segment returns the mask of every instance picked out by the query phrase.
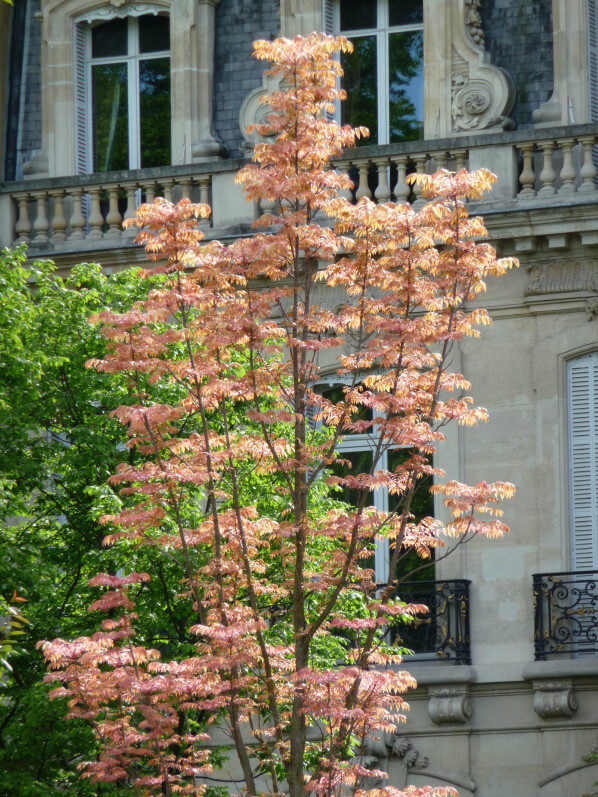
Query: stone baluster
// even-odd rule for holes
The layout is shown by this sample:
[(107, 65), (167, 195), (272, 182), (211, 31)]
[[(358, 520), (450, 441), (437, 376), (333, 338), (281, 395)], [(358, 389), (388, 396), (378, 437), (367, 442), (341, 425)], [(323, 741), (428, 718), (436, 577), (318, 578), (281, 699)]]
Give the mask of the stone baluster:
[(435, 172), (441, 169), (448, 169), (448, 161), (450, 157), (450, 153), (438, 151), (439, 152), (434, 153), (433, 159), (434, 163), (434, 172)]
[[(196, 178), (199, 186), (199, 200), (201, 204), (210, 204), (210, 193), (211, 179), (209, 175), (204, 175)], [(272, 201), (268, 204), (268, 210), (264, 209), (263, 200), (260, 200), (260, 204), (262, 208), (262, 213), (274, 212), (276, 202)], [(209, 227), (212, 222), (212, 217), (211, 215), (200, 221), (200, 226), (205, 227)]]
[(50, 239), (48, 238), (49, 224), (47, 210), (47, 193), (42, 191), (35, 194), (37, 213), (33, 228), (35, 243), (46, 243)]
[(574, 184), (577, 174), (574, 163), (573, 156), (574, 139), (565, 139), (560, 142), (563, 154), (563, 163), (560, 174), (560, 180), (561, 184), (559, 190), (559, 194), (569, 194), (574, 193), (576, 189)]
[(389, 184), (389, 173), (388, 161), (385, 157), (374, 161), (374, 164), (377, 170), (378, 180), (378, 184), (375, 190), (374, 195), (375, 200), (379, 203), (387, 202), (390, 198), (391, 194)]
[(579, 192), (587, 193), (596, 191), (596, 179), (597, 171), (594, 164), (593, 155), (595, 140), (595, 136), (589, 136), (578, 139), (583, 151), (583, 163), (580, 171), (580, 175), (582, 182), (579, 188)]
[[(413, 185), (414, 198), (413, 207), (417, 209), (421, 208), (425, 204), (426, 200), (421, 196), (421, 187), (416, 181)], [(425, 167), (427, 156), (424, 154), (414, 156), (414, 160), (417, 174), (425, 174)]]
[(357, 201), (363, 197), (370, 197), (370, 191), (368, 183), (368, 171), (369, 165), (368, 161), (361, 161), (358, 166), (359, 184), (356, 193), (356, 199)]
[[(350, 177), (351, 164), (347, 162), (342, 163), (337, 166), (337, 171), (341, 174), (345, 176)], [(339, 195), (351, 203), (353, 195), (351, 188), (344, 188), (339, 191)]]
[(453, 151), (453, 155), (455, 159), (457, 172), (462, 169), (467, 168), (468, 158), (468, 149), (457, 149)]
[(118, 205), (119, 188), (118, 184), (111, 184), (108, 189), (109, 203), (108, 212), (106, 218), (106, 222), (108, 226), (107, 234), (111, 237), (119, 236), (120, 234), (122, 220)]
[(84, 231), (86, 220), (83, 211), (83, 204), (84, 188), (77, 188), (72, 191), (73, 205), (73, 210), (70, 222), (71, 231), (69, 236), (69, 240), (80, 240), (84, 238)]
[(407, 202), (411, 192), (411, 187), (406, 183), (407, 156), (399, 156), (395, 162), (397, 170), (397, 179), (393, 194), (394, 192), (395, 201), (400, 204)]
[(533, 153), (535, 146), (534, 142), (521, 145), (522, 158), (523, 162), (522, 167), (522, 171), (519, 178), (521, 189), (518, 194), (518, 198), (525, 199), (532, 198), (535, 194), (534, 189), (535, 177), (533, 169)]
[[(124, 220), (132, 219), (135, 215), (136, 207), (136, 200), (137, 182), (126, 182), (128, 183), (123, 183), (121, 187), (126, 191), (126, 210), (124, 216)], [(123, 234), (131, 237), (135, 237), (139, 229), (134, 226), (129, 226), (123, 229)]]
[(170, 202), (174, 202), (174, 192), (175, 184), (174, 180), (172, 178), (163, 180), (163, 195), (166, 200)]
[(50, 196), (53, 198), (54, 210), (52, 226), (52, 241), (57, 242), (62, 242), (66, 240), (67, 221), (65, 216), (64, 207), (64, 201), (65, 193), (63, 189), (59, 189), (50, 192)]
[(30, 242), (31, 230), (31, 222), (29, 216), (29, 193), (15, 194), (15, 198), (18, 206), (18, 219), (15, 225), (16, 243), (18, 244)]
[(191, 199), (191, 188), (193, 180), (191, 176), (186, 176), (179, 179), (179, 183), (181, 187), (181, 198)]
[(150, 204), (154, 202), (155, 196), (155, 185), (154, 181), (150, 181), (144, 185), (145, 191), (145, 203)]
[(87, 192), (89, 193), (91, 206), (88, 221), (89, 226), (88, 239), (92, 240), (96, 240), (101, 238), (103, 234), (103, 230), (104, 218), (101, 211), (100, 203), (102, 188), (100, 185), (89, 186)]
[(552, 196), (555, 192), (554, 182), (556, 178), (556, 174), (553, 165), (553, 159), (554, 141), (544, 141), (539, 143), (541, 149), (543, 154), (543, 167), (539, 177), (541, 187), (538, 192), (538, 196)]

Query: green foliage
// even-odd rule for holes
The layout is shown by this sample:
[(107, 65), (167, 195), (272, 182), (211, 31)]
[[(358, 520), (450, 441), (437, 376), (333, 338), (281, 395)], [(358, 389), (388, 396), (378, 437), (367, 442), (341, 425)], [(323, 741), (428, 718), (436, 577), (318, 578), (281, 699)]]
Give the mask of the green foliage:
[[(10, 634), (0, 631), (0, 656), (12, 668), (0, 681), (0, 794), (96, 794), (90, 784), (81, 782), (75, 767), (79, 759), (93, 751), (93, 736), (86, 726), (64, 722), (64, 706), (46, 701), (45, 670), (35, 644), (43, 638), (80, 636), (94, 628), (94, 619), (85, 610), (90, 601), (86, 581), (100, 569), (115, 571), (124, 566), (146, 570), (152, 574), (152, 582), (138, 602), (148, 610), (140, 636), (151, 644), (178, 644), (185, 635), (185, 612), (170, 598), (181, 576), (177, 562), (121, 547), (118, 553), (101, 547), (105, 531), (98, 519), (118, 506), (120, 500), (104, 482), (126, 455), (124, 431), (109, 412), (129, 397), (126, 381), (85, 369), (87, 359), (102, 356), (106, 344), (88, 317), (108, 305), (128, 309), (141, 295), (135, 269), (107, 277), (97, 264), (76, 265), (67, 278), (60, 277), (50, 262), (27, 264), (24, 248), (0, 254), (0, 405), (2, 412), (0, 423), (0, 618), (11, 618)], [(25, 613), (26, 621), (18, 621), (13, 611)], [(27, 601), (15, 606), (14, 594)]]

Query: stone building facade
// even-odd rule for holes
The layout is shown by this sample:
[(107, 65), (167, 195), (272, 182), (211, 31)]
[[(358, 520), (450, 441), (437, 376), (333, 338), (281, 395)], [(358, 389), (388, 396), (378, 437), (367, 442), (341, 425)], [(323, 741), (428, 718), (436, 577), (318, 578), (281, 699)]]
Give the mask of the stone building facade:
[[(347, 154), (337, 166), (353, 174), (357, 195), (402, 200), (410, 196), (404, 175), (438, 168), (488, 167), (500, 177), (488, 201), (480, 208), (500, 255), (517, 255), (521, 267), (489, 289), (484, 301), (495, 321), (481, 345), (460, 347), (460, 366), (492, 418), (487, 426), (466, 435), (454, 431), (439, 459), (448, 477), (470, 482), (508, 478), (519, 486), (507, 516), (513, 532), (506, 540), (470, 546), (435, 567), (436, 627), (428, 646), (408, 664), (420, 684), (410, 699), (411, 715), (401, 735), (374, 746), (371, 752), (390, 773), (393, 785), (452, 784), (466, 797), (580, 797), (597, 788), (598, 767), (582, 760), (598, 743), (598, 301), (598, 189), (596, 178), (598, 127), (598, 2), (587, 0), (376, 0), (372, 25), (356, 29), (352, 6), (365, 15), (371, 3), (325, 0), (17, 0), (13, 9), (0, 3), (0, 121), (3, 125), (0, 194), (0, 243), (28, 242), (33, 256), (50, 256), (64, 269), (81, 260), (99, 260), (107, 270), (142, 261), (143, 255), (120, 226), (141, 198), (187, 196), (213, 204), (213, 215), (206, 236), (227, 239), (246, 233), (260, 208), (246, 203), (232, 180), (253, 142), (242, 132), (258, 112), (257, 98), (269, 89), (261, 67), (250, 59), (251, 40), (320, 30), (345, 31), (364, 44), (354, 67), (363, 81), (373, 80), (377, 105), (369, 109), (357, 83), (346, 88), (354, 94), (356, 114), (372, 111), (379, 127), (376, 141)], [(119, 61), (94, 44), (97, 26), (125, 19), (129, 48), (122, 57), (144, 70), (143, 19), (169, 19), (169, 41), (155, 52), (168, 61), (170, 155), (165, 162), (144, 167), (143, 129), (130, 126), (126, 166), (101, 171), (93, 160), (101, 143), (107, 159), (116, 153), (115, 133), (94, 127), (93, 69)], [(415, 121), (407, 136), (393, 131), (393, 117), (379, 103), (394, 103), (392, 52), (414, 42), (408, 94)], [(378, 57), (375, 76), (363, 67), (371, 41)], [(132, 135), (137, 135), (137, 162), (133, 158)]]

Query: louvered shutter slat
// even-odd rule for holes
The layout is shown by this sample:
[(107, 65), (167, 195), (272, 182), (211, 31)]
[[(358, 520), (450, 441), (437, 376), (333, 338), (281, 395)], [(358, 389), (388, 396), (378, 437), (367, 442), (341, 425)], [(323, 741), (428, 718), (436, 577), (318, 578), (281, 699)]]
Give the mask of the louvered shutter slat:
[(324, 33), (331, 35), (335, 35), (334, 16), (334, 4), (333, 0), (323, 0), (322, 7), (322, 13), (323, 29)]
[(86, 47), (87, 43), (86, 28), (80, 24), (76, 24), (74, 31), (74, 97), (75, 119), (75, 169), (77, 174), (86, 174), (92, 171), (90, 159), (89, 133), (88, 92), (86, 76)]
[(570, 518), (572, 541), (572, 565), (575, 570), (589, 570), (598, 569), (598, 352), (577, 359), (568, 364), (568, 424), (570, 483), (569, 487), (570, 505)]

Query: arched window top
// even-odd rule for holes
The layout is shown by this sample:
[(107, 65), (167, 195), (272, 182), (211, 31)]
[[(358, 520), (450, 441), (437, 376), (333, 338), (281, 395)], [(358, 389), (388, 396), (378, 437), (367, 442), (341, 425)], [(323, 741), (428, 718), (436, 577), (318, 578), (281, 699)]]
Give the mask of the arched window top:
[(151, 14), (155, 15), (169, 13), (169, 6), (162, 3), (133, 2), (131, 3), (125, 3), (117, 7), (111, 4), (94, 8), (79, 14), (74, 18), (75, 24), (84, 23), (91, 24), (99, 22), (103, 22), (114, 19), (129, 17), (137, 17)]

